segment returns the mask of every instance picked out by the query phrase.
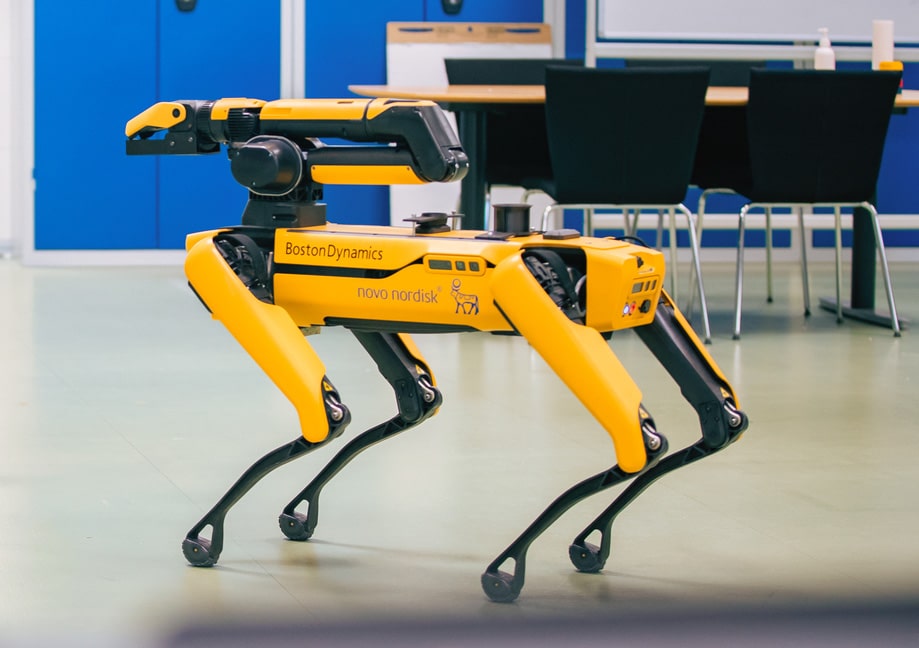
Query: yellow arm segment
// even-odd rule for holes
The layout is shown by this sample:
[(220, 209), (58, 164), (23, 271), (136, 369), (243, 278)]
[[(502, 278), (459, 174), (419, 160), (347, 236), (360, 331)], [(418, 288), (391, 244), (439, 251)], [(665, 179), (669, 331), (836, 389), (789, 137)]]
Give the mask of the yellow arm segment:
[[(126, 126), (127, 154), (196, 154), (217, 152), (222, 144), (228, 147), (235, 179), (255, 193), (281, 195), (294, 190), (301, 181), (325, 184), (411, 184), (460, 180), (468, 171), (468, 160), (457, 136), (441, 108), (433, 102), (386, 99), (284, 99), (273, 101), (245, 98), (226, 98), (210, 101), (160, 102), (130, 120)], [(337, 138), (374, 146), (326, 146), (317, 138)], [(160, 139), (151, 138), (159, 131), (165, 131)]]
[(597, 330), (575, 323), (568, 319), (535, 280), (518, 252), (499, 263), (494, 271), (493, 290), (496, 302), (515, 328), (523, 335), (612, 437), (619, 467), (630, 474), (645, 468), (647, 458), (641, 427), (641, 392), (628, 373)]
[(310, 442), (321, 442), (329, 435), (329, 426), (324, 405), (322, 384), (325, 374), (325, 367), (296, 324), (282, 307), (260, 301), (243, 285), (215, 246), (213, 233), (209, 236), (198, 238), (188, 252), (185, 265), (185, 272), (193, 288), (210, 310), (215, 318), (221, 321), (234, 337), (293, 404), (298, 414), (303, 436)]

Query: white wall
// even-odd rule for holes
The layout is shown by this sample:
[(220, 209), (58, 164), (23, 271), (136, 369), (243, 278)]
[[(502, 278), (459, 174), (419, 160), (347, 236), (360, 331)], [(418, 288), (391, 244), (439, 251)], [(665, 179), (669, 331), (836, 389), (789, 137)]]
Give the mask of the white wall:
[(13, 168), (12, 140), (9, 135), (12, 131), (12, 108), (17, 105), (13, 88), (13, 35), (14, 25), (13, 4), (19, 0), (0, 0), (0, 255), (8, 254), (12, 250), (13, 230), (12, 226), (13, 184), (12, 180)]

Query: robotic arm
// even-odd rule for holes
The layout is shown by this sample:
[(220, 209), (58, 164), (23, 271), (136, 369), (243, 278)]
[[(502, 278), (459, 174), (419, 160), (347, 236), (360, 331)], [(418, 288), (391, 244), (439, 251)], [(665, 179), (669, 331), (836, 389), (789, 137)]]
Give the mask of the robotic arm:
[[(430, 369), (408, 334), (474, 331), (522, 334), (611, 436), (618, 464), (566, 491), (489, 566), (481, 582), (492, 600), (514, 600), (523, 586), (525, 554), (532, 541), (575, 503), (612, 485), (632, 483), (573, 544), (569, 556), (580, 571), (599, 571), (609, 552), (609, 528), (616, 515), (656, 478), (726, 447), (748, 426), (733, 389), (663, 289), (664, 259), (658, 251), (622, 240), (582, 237), (575, 230), (478, 232), (450, 228), (447, 213), (409, 217), (414, 227), (345, 226), (327, 223), (321, 203), (321, 184), (388, 184), (456, 181), (465, 175), (469, 161), (438, 105), (431, 102), (388, 100), (293, 100), (219, 99), (159, 103), (127, 122), (127, 154), (201, 154), (227, 149), (233, 177), (250, 191), (242, 226), (188, 235), (186, 273), (191, 287), (297, 408), (302, 435), (256, 462), (184, 539), (185, 557), (196, 566), (214, 566), (221, 551), (224, 517), (235, 502), (269, 471), (339, 436), (351, 417), (304, 334), (329, 325), (351, 329), (394, 390), (399, 414), (350, 441), (280, 515), (281, 530), (291, 539), (308, 540), (317, 524), (319, 491), (361, 451), (432, 416), (443, 401)], [(667, 443), (642, 403), (642, 393), (605, 340), (612, 331), (633, 328), (671, 375), (699, 417), (703, 435), (697, 443), (668, 455)], [(358, 145), (326, 145), (320, 138), (346, 139)], [(588, 533), (600, 533), (600, 547), (586, 542)], [(499, 568), (512, 561), (516, 570), (511, 575)], [(210, 525), (211, 539), (200, 535)], [(306, 515), (295, 509), (306, 503)]]
[[(442, 110), (434, 102), (385, 99), (286, 99), (271, 101), (245, 98), (160, 102), (131, 119), (125, 127), (127, 155), (169, 154), (180, 155), (215, 153), (225, 144), (233, 177), (251, 193), (242, 221), (244, 225), (269, 226), (306, 226), (325, 222), (325, 206), (320, 204), (323, 184), (382, 185), (459, 181), (468, 172), (468, 159)], [(338, 138), (365, 145), (326, 146), (319, 138)]]
[[(264, 101), (245, 97), (211, 101), (179, 101), (158, 103), (132, 119), (126, 125), (128, 155), (159, 154), (201, 154), (219, 152), (221, 143), (227, 146), (233, 175), (239, 183), (258, 195), (279, 196), (311, 183), (332, 184), (412, 184), (461, 180), (468, 168), (468, 159), (442, 110), (434, 102), (385, 99), (325, 99)], [(315, 138), (337, 138), (376, 146), (325, 147)], [(161, 139), (152, 139), (160, 131), (166, 131)]]

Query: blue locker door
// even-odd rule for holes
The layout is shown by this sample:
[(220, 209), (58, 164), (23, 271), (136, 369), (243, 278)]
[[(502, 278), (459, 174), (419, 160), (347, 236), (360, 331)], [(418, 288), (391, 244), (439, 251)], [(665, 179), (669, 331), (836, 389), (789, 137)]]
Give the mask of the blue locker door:
[[(382, 84), (386, 82), (386, 22), (397, 22), (458, 20), (465, 21), (542, 22), (542, 3), (535, 0), (466, 0), (461, 13), (456, 16), (447, 16), (443, 11), (440, 0), (388, 0), (384, 2), (349, 3), (324, 0), (306, 0), (306, 93), (307, 97), (349, 97), (348, 84)], [(329, 186), (324, 189), (325, 200), (328, 204), (328, 217), (331, 222), (389, 225), (388, 188), (371, 186)]]
[[(269, 100), (278, 99), (280, 85), (280, 5), (279, 1), (254, 3), (247, 0), (221, 0), (217, 2), (199, 2), (192, 12), (179, 11), (174, 0), (157, 0), (160, 14), (159, 59), (160, 71), (159, 100), (216, 99), (224, 97), (250, 97)], [(240, 223), (248, 192), (233, 180), (225, 152), (204, 156), (156, 158), (159, 164), (159, 202), (156, 230), (156, 247), (170, 249), (183, 248), (186, 234)]]
[[(393, 0), (359, 3), (306, 0), (306, 96), (313, 98), (355, 97), (348, 90), (349, 84), (382, 84), (386, 82), (386, 23), (392, 21), (423, 21), (423, 0)], [(328, 206), (328, 220), (337, 223), (389, 225), (389, 196), (387, 187), (373, 186), (326, 186), (324, 190), (324, 199)]]
[(447, 14), (444, 10), (442, 0), (425, 0), (426, 15), (425, 20), (432, 21), (491, 22), (543, 22), (543, 3), (538, 0), (463, 0), (459, 13), (455, 14)]
[(156, 51), (156, 11), (153, 2), (59, 2), (35, 0), (35, 215), (34, 228), (35, 248), (39, 250), (151, 248), (155, 246), (155, 161), (151, 158), (125, 157), (124, 123), (156, 100), (154, 71)]

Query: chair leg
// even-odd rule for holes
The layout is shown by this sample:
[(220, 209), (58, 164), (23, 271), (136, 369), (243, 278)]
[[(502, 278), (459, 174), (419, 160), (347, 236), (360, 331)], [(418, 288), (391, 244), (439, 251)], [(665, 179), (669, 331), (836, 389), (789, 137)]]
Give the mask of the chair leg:
[[(696, 219), (696, 227), (697, 239), (701, 251), (701, 241), (702, 237), (704, 216), (707, 191), (703, 191), (698, 200)], [(697, 279), (695, 275), (695, 267), (691, 268), (690, 287), (690, 295), (687, 307), (687, 315), (690, 319), (693, 315), (696, 296), (696, 283)]]
[(631, 209), (623, 208), (622, 212), (624, 223), (624, 231), (626, 236), (636, 236), (637, 232), (637, 213), (634, 219), (632, 217)]
[(542, 190), (536, 189), (525, 189), (525, 190), (522, 196), (522, 203), (529, 203), (530, 198), (534, 195), (544, 193)]
[[(704, 333), (704, 342), (711, 345), (711, 333), (707, 305), (701, 271), (700, 252), (698, 238), (696, 234), (696, 225), (692, 213), (682, 204), (676, 207), (685, 214), (687, 221), (687, 229), (689, 236), (692, 255), (694, 273), (696, 278), (695, 284), (698, 286)], [(672, 225), (675, 217), (675, 209), (671, 208), (671, 237), (675, 239), (675, 227)]]
[(870, 213), (874, 230), (878, 252), (880, 257), (889, 307), (891, 316), (891, 326), (894, 332), (895, 337), (900, 337), (901, 333), (898, 316), (896, 309), (887, 259), (877, 212), (876, 208), (871, 203), (866, 203), (864, 206)]
[(702, 236), (706, 199), (706, 192), (703, 192), (700, 196), (698, 203), (696, 220), (697, 238), (700, 244)]
[(841, 294), (842, 274), (842, 234), (841, 207), (837, 205), (834, 209), (835, 241), (836, 285), (836, 311), (837, 323), (843, 323)]
[(738, 228), (738, 246), (736, 275), (735, 298), (735, 313), (733, 339), (740, 340), (741, 316), (743, 272), (744, 236), (745, 218), (750, 205), (744, 205), (739, 213)]
[[(669, 225), (668, 223), (669, 235), (670, 261), (668, 272), (670, 279), (670, 288), (671, 296), (676, 304), (679, 302), (679, 286), (678, 255), (675, 222), (675, 210), (671, 207), (668, 211)], [(658, 209), (658, 230), (660, 239), (662, 244), (663, 221), (664, 210)]]
[(765, 240), (766, 262), (767, 284), (767, 303), (773, 303), (774, 299), (773, 284), (772, 259), (772, 208), (767, 206), (765, 209)]
[(541, 231), (546, 231), (550, 228), (548, 227), (550, 218), (554, 215), (554, 212), (563, 210), (561, 206), (557, 204), (549, 204), (544, 208), (541, 225)]
[(807, 244), (805, 227), (804, 222), (804, 211), (802, 207), (797, 208), (801, 241), (802, 271), (803, 290), (805, 310), (804, 314), (806, 318), (811, 315), (809, 289), (809, 278), (808, 273), (806, 252)]

